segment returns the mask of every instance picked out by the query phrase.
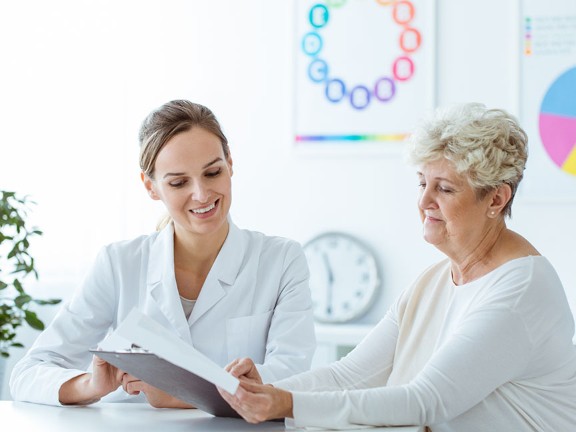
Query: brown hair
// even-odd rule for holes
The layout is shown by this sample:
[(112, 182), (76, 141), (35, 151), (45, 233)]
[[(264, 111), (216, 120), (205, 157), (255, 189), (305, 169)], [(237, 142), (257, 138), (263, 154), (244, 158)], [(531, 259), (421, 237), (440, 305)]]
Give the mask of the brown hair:
[(142, 124), (139, 134), (140, 152), (140, 167), (143, 173), (152, 179), (154, 178), (154, 167), (158, 154), (169, 140), (176, 135), (189, 130), (194, 127), (199, 127), (219, 137), (225, 157), (229, 158), (229, 149), (228, 142), (217, 119), (210, 109), (202, 105), (185, 100), (174, 100), (166, 103), (149, 114)]

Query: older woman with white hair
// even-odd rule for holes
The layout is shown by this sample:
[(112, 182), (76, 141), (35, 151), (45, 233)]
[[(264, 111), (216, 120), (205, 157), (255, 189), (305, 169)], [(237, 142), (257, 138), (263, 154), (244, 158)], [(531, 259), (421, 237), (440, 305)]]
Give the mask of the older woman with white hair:
[(359, 425), (422, 425), (433, 431), (572, 431), (576, 424), (576, 349), (573, 344), (574, 322), (562, 285), (551, 263), (526, 239), (506, 226), (515, 193), (522, 178), (527, 158), (527, 136), (512, 116), (502, 110), (489, 109), (479, 104), (467, 104), (440, 111), (412, 135), (409, 156), (417, 167), (418, 207), (422, 222), (424, 239), (445, 254), (446, 258), (425, 270), (409, 289), (405, 290), (376, 327), (350, 354), (338, 362), (267, 385), (262, 385), (251, 359), (238, 359), (227, 366), (234, 375), (243, 377), (242, 388), (234, 395), (221, 392), (233, 408), (250, 422), (286, 417), (293, 418), (295, 425), (331, 428), (347, 428)]

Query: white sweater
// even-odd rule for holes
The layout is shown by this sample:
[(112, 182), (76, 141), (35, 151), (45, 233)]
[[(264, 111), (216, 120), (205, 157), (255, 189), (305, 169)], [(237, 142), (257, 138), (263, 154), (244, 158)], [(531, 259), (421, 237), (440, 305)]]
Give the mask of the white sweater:
[(377, 326), (347, 357), (331, 365), (276, 382), (275, 386), (293, 391), (295, 425), (342, 429), (367, 425), (427, 425), (434, 432), (505, 432), (538, 431), (571, 432), (576, 430), (576, 347), (572, 344), (574, 321), (561, 283), (554, 269), (544, 257), (536, 256), (512, 260), (479, 279), (465, 285), (455, 286), (452, 281), (449, 261), (445, 260), (429, 268), (399, 299)]

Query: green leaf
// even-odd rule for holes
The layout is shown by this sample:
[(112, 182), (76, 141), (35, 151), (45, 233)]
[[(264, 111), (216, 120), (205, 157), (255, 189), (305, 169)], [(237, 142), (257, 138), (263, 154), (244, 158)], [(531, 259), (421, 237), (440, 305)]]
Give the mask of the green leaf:
[[(43, 330), (45, 326), (35, 312), (28, 310), (29, 303), (34, 303), (41, 306), (46, 305), (54, 305), (60, 303), (61, 299), (35, 299), (24, 291), (25, 278), (31, 275), (38, 280), (38, 272), (36, 268), (36, 262), (29, 252), (31, 245), (31, 237), (43, 235), (42, 231), (37, 227), (28, 225), (28, 216), (32, 206), (37, 204), (28, 196), (19, 197), (16, 192), (0, 190), (0, 260), (2, 264), (0, 271), (0, 289), (2, 296), (0, 303), (0, 356), (9, 357), (8, 347), (24, 347), (21, 343), (15, 341), (17, 329), (25, 323), (37, 330)], [(3, 278), (4, 274), (12, 275), (9, 279)]]
[(32, 297), (31, 296), (26, 294), (21, 294), (23, 295), (20, 295), (14, 299), (14, 302), (17, 307), (21, 309), (27, 304), (31, 301), (32, 301)]
[(33, 328), (37, 330), (44, 330), (44, 324), (37, 316), (34, 312), (26, 310), (25, 313), (25, 321)]
[(63, 300), (59, 299), (49, 299), (45, 300), (41, 299), (33, 299), (32, 301), (37, 304), (40, 305), (53, 305), (58, 304)]
[(19, 280), (18, 279), (14, 279), (13, 284), (15, 288), (20, 294), (24, 294), (24, 290)]

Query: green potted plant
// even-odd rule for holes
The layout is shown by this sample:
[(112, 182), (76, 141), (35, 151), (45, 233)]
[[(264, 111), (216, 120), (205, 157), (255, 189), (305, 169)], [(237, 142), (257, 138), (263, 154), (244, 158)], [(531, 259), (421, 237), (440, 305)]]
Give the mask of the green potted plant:
[(25, 291), (24, 280), (31, 275), (38, 280), (38, 274), (35, 262), (29, 251), (31, 237), (42, 235), (41, 231), (35, 227), (29, 227), (27, 219), (29, 210), (34, 202), (27, 197), (20, 197), (14, 192), (0, 190), (0, 358), (9, 358), (9, 348), (24, 346), (16, 340), (17, 328), (25, 323), (37, 330), (44, 330), (44, 324), (29, 306), (35, 305), (53, 305), (59, 303), (61, 299), (53, 299), (43, 300), (34, 298)]

